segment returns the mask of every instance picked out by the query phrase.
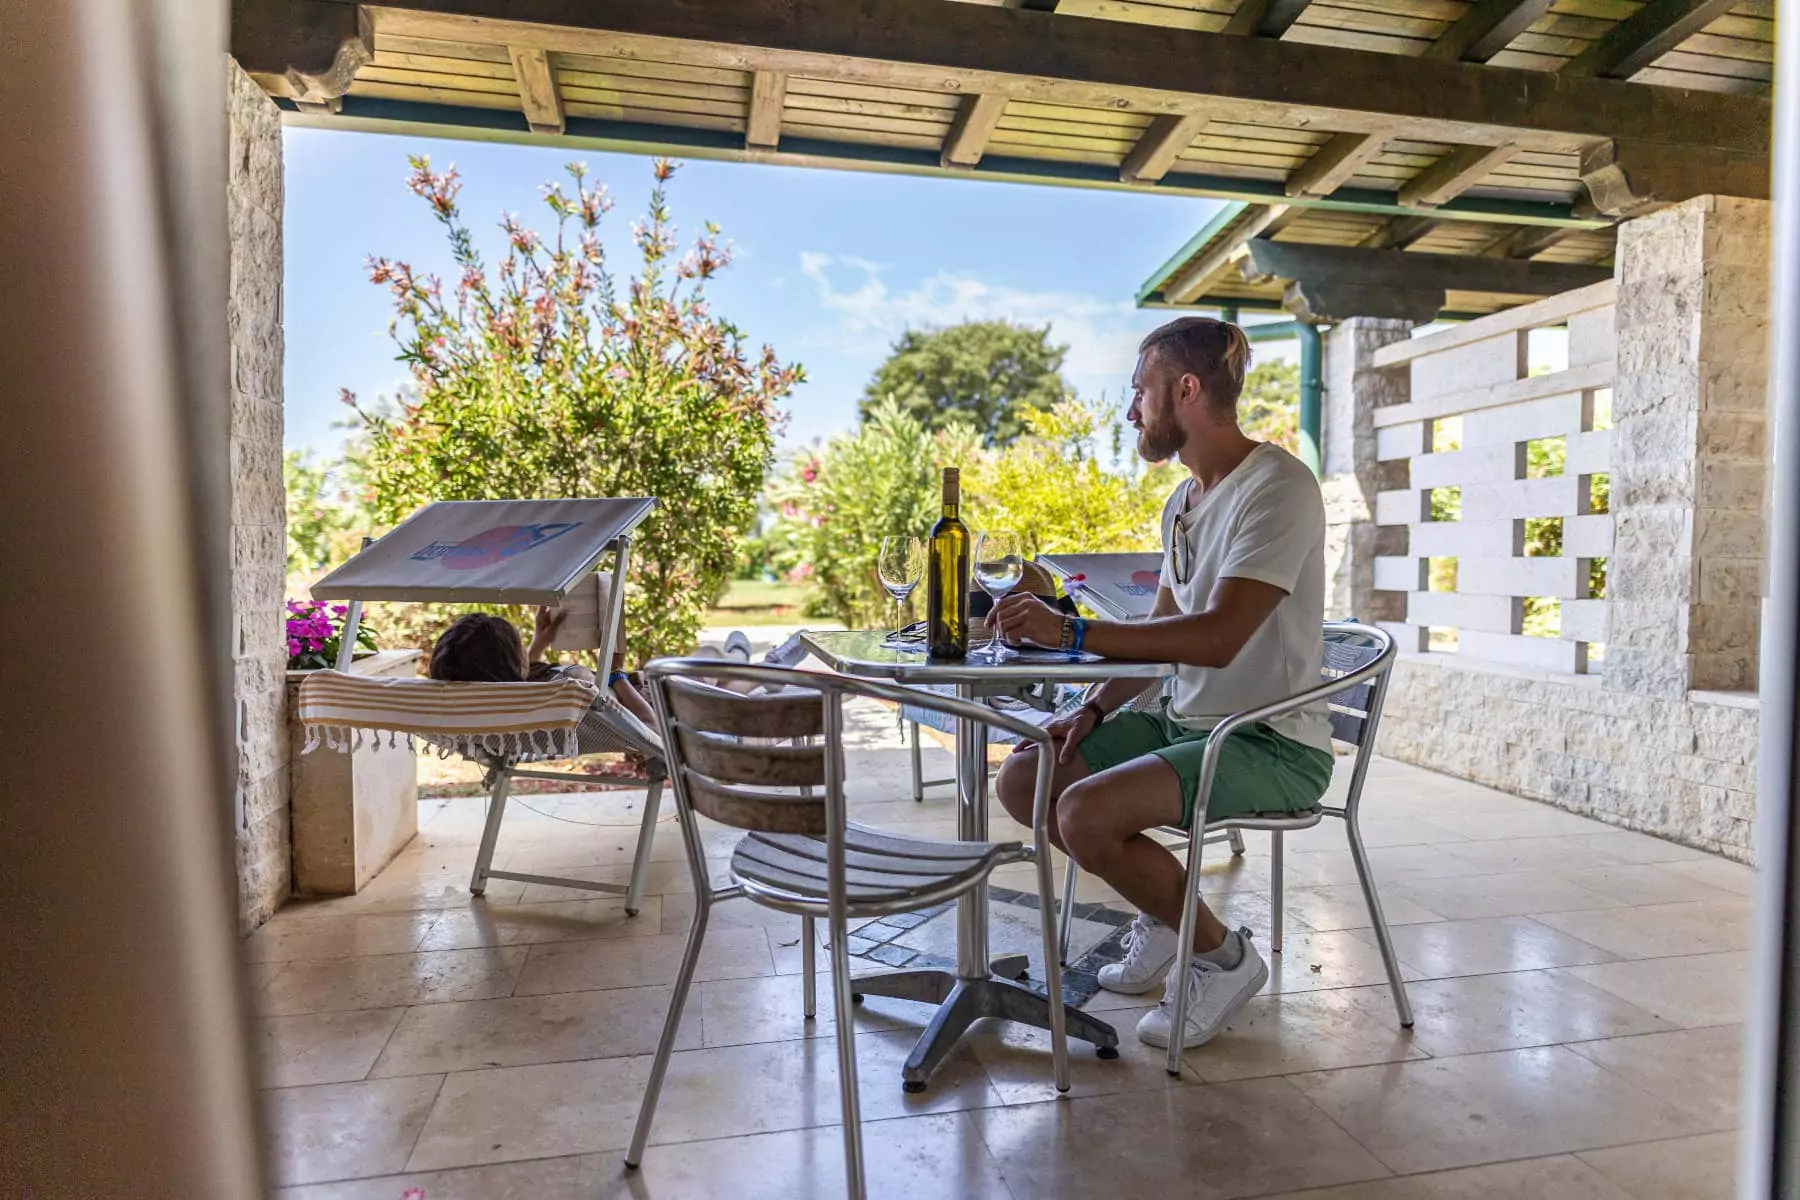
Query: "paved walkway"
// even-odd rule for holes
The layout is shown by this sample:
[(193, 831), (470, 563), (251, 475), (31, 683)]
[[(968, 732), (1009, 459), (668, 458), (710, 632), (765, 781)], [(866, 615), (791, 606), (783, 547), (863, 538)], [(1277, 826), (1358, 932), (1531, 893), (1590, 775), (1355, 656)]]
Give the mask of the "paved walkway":
[[(1748, 967), (1751, 872), (1730, 862), (1412, 767), (1377, 761), (1368, 784), (1366, 832), (1418, 1019), (1410, 1035), (1398, 1028), (1340, 829), (1332, 823), (1288, 840), (1288, 942), (1266, 990), (1173, 1081), (1130, 1031), (1147, 998), (1093, 997), (1124, 1035), (1123, 1058), (1102, 1063), (1077, 1042), (1070, 1098), (1054, 1099), (1044, 1036), (998, 1025), (979, 1030), (919, 1096), (901, 1092), (897, 1071), (928, 1010), (871, 997), (857, 1026), (871, 1189), (879, 1197), (1305, 1197), (1309, 1200), (1723, 1200), (1731, 1194), (1741, 1009)], [(798, 922), (736, 900), (717, 910), (644, 1171), (626, 1178), (620, 1165), (692, 912), (692, 884), (670, 811), (658, 831), (649, 900), (634, 919), (611, 897), (496, 881), (483, 902), (465, 892), (482, 813), (479, 799), (427, 804), (418, 841), (358, 897), (288, 907), (251, 939), (275, 1172), (288, 1200), (399, 1200), (413, 1186), (428, 1200), (829, 1197), (842, 1195), (835, 1046), (827, 989), (816, 1025), (800, 1018)], [(625, 880), (641, 793), (536, 798), (509, 815), (497, 863), (517, 869)], [(891, 712), (858, 709), (850, 770), (859, 820), (938, 836), (953, 829), (947, 788), (914, 805)], [(1252, 834), (1245, 858), (1217, 854), (1206, 870), (1209, 901), (1265, 939), (1269, 927), (1267, 838)], [(944, 953), (954, 922), (867, 933), (859, 952)], [(995, 904), (995, 947), (1034, 941), (1030, 910)], [(1116, 918), (1079, 927), (1078, 954), (1114, 934)], [(995, 886), (1028, 892), (1031, 868), (1008, 867)], [(705, 834), (716, 867), (735, 835), (713, 826)], [(1077, 898), (1122, 905), (1092, 877)], [(927, 774), (947, 774), (950, 756), (931, 747)]]

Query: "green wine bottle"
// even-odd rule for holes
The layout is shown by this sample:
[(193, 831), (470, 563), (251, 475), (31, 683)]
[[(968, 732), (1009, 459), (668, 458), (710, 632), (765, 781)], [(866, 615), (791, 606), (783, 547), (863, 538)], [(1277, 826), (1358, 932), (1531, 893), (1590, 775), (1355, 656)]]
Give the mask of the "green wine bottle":
[(958, 515), (960, 484), (959, 468), (944, 468), (942, 487), (942, 515), (930, 532), (928, 548), (927, 613), (927, 647), (931, 657), (958, 659), (966, 657), (969, 637), (969, 591), (972, 538)]

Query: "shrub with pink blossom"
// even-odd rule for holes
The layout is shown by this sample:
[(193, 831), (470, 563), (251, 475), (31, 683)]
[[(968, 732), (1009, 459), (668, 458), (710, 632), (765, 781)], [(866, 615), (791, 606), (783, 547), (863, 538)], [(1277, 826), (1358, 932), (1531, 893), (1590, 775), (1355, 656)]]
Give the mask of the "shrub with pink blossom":
[[(339, 656), (344, 622), (348, 612), (347, 606), (307, 600), (289, 600), (286, 605), (286, 633), (289, 670), (308, 670), (334, 667)], [(359, 623), (356, 638), (357, 653), (374, 653), (377, 649), (375, 632), (365, 623)]]

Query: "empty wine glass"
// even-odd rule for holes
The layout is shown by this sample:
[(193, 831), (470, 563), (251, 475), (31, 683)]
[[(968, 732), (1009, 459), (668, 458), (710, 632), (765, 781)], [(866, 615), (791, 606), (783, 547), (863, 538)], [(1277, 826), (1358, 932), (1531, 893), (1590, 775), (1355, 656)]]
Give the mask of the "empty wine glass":
[[(994, 531), (981, 532), (976, 541), (973, 575), (976, 581), (991, 598), (996, 606), (1022, 580), (1024, 566), (1023, 543), (1019, 533), (1004, 530)], [(991, 609), (988, 623), (990, 627), (989, 662), (1000, 663), (1010, 656), (999, 634)]]
[(904, 627), (903, 611), (906, 600), (921, 581), (924, 565), (924, 549), (922, 541), (917, 537), (897, 535), (884, 538), (880, 550), (878, 562), (878, 575), (883, 586), (896, 603), (897, 632)]

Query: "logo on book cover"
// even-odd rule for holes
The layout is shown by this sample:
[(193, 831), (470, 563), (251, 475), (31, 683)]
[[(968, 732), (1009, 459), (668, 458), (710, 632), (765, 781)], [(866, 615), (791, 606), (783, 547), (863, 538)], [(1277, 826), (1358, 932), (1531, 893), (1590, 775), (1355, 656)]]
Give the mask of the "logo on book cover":
[(455, 543), (435, 542), (412, 554), (411, 561), (438, 561), (448, 570), (474, 570), (511, 558), (551, 541), (580, 526), (583, 522), (568, 522), (531, 525), (511, 525), (492, 528)]
[(1134, 572), (1126, 582), (1120, 582), (1117, 586), (1120, 591), (1128, 595), (1140, 597), (1154, 593), (1160, 585), (1160, 567), (1155, 570), (1142, 570)]

